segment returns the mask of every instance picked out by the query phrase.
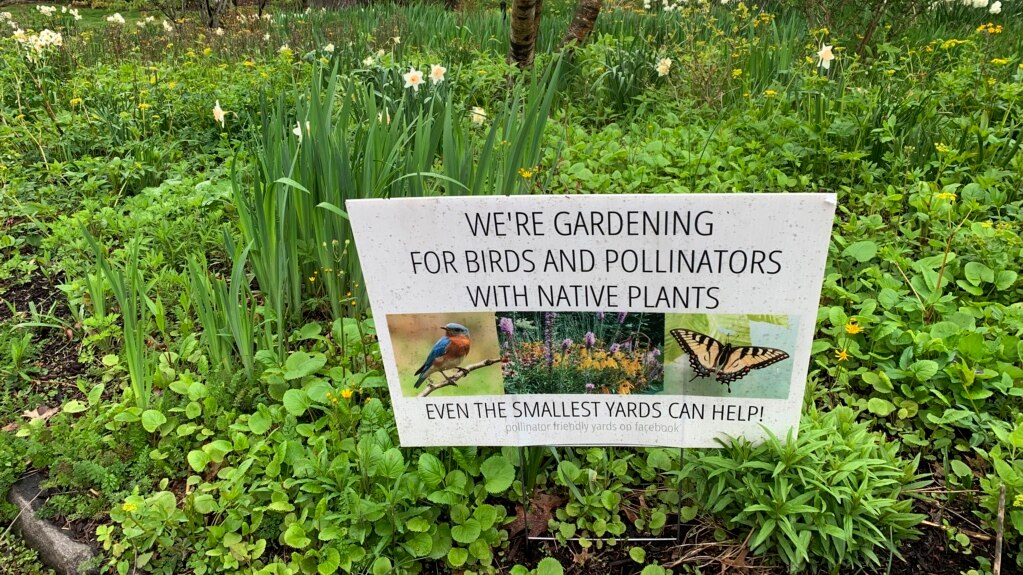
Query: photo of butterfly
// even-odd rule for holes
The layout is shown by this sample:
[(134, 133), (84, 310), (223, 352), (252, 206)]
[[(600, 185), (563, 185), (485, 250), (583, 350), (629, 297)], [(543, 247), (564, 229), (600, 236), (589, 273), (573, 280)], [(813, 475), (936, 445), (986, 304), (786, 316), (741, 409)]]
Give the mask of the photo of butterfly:
[(733, 346), (728, 343), (723, 343), (705, 334), (689, 329), (673, 329), (669, 331), (688, 357), (689, 362), (695, 373), (694, 380), (698, 377), (715, 377), (718, 382), (726, 385), (729, 393), (731, 393), (731, 383), (745, 376), (755, 369), (763, 368), (781, 361), (789, 357), (788, 353), (779, 349), (757, 346)]

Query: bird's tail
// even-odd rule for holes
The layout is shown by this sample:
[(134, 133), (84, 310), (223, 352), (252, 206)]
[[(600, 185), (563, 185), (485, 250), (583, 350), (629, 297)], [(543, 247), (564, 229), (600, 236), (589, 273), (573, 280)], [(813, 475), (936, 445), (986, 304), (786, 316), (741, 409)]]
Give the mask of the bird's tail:
[(422, 370), (417, 381), (416, 382), (413, 387), (415, 388), (419, 388), (427, 378), (427, 370)]

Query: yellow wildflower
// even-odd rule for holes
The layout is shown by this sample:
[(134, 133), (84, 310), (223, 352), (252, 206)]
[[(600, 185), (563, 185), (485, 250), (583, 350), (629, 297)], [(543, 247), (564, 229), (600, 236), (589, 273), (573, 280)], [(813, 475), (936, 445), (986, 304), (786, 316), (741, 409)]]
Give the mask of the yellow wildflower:
[(845, 361), (849, 359), (849, 355), (847, 351), (843, 349), (844, 350), (836, 351), (836, 358), (840, 361)]
[(944, 192), (937, 194), (936, 198), (943, 200), (948, 200), (952, 202), (956, 201), (957, 197), (954, 193), (948, 192)]
[(72, 98), (69, 102), (71, 106), (74, 106), (82, 104), (82, 100), (83, 99), (75, 97), (77, 98)]
[(534, 174), (533, 170), (525, 168), (519, 168), (518, 173), (522, 178), (527, 179), (531, 178)]
[(999, 66), (1008, 64), (1009, 60), (1004, 58), (993, 58), (990, 63), (994, 65), (998, 65)]
[(774, 90), (770, 89), (768, 89), (764, 91), (764, 96), (771, 98), (777, 96), (778, 92)]
[(151, 108), (151, 105), (147, 103), (143, 102), (138, 105), (138, 109), (144, 111)]
[(135, 511), (139, 508), (134, 504), (129, 502), (125, 502), (122, 506), (122, 510), (125, 512), (130, 513)]
[(845, 325), (845, 329), (846, 333), (854, 335), (862, 332), (862, 327), (854, 321), (851, 321)]
[(737, 78), (741, 77), (743, 73), (742, 69), (736, 68), (732, 70), (732, 76), (733, 78)]
[(351, 398), (354, 392), (350, 389), (345, 388), (347, 389), (342, 390), (341, 393), (342, 398), (346, 400), (352, 399)]

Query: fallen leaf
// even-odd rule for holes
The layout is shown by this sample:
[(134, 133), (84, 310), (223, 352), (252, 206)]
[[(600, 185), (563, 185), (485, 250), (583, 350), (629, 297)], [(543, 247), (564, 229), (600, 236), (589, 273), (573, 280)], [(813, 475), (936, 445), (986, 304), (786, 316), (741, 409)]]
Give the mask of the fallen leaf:
[(18, 424), (14, 422), (8, 424), (2, 428), (2, 431), (7, 432), (16, 432), (18, 429)]
[(23, 412), (22, 416), (30, 421), (43, 420), (47, 420), (54, 415), (59, 412), (59, 409), (49, 407), (45, 405), (41, 405), (34, 410), (27, 410)]

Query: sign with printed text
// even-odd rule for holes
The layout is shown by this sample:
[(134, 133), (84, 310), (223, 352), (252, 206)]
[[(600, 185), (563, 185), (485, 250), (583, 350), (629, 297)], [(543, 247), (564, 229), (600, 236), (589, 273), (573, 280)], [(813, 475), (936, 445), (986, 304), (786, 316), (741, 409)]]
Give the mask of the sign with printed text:
[(415, 198), (348, 201), (347, 207), (375, 320), (401, 442), (403, 446), (526, 445), (610, 445), (712, 447), (716, 440), (740, 435), (756, 442), (769, 431), (782, 436), (798, 426), (836, 200), (835, 194), (697, 194), (693, 195), (603, 195)]

